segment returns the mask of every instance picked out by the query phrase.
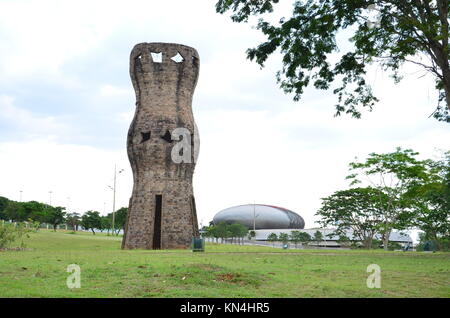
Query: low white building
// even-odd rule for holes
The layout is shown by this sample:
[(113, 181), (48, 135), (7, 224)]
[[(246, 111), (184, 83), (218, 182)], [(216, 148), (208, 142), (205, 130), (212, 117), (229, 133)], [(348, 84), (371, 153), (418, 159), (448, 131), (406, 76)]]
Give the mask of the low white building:
[[(281, 233), (285, 233), (291, 235), (292, 231), (307, 232), (313, 239), (316, 231), (321, 232), (323, 239), (318, 246), (316, 241), (312, 241), (307, 245), (311, 246), (332, 247), (341, 247), (341, 245), (338, 241), (340, 236), (334, 234), (335, 230), (333, 229), (326, 229), (314, 228), (312, 229), (273, 229), (255, 230), (256, 235), (254, 240), (259, 241), (268, 241), (268, 237), (271, 233), (275, 233), (279, 237)], [(409, 235), (404, 233), (398, 232), (391, 232), (390, 236), (389, 241), (398, 243), (403, 246), (412, 246), (413, 241)], [(359, 238), (354, 237), (353, 233), (350, 229), (346, 234), (347, 238), (351, 241), (359, 241)], [(376, 234), (375, 239), (381, 240), (381, 236)]]

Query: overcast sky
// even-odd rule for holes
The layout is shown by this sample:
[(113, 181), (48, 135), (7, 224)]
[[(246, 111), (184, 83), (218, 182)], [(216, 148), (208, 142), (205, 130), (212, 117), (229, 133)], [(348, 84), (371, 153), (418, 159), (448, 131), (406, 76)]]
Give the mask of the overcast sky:
[[(278, 55), (271, 57), (264, 69), (246, 59), (245, 49), (256, 45), (265, 38), (249, 24), (234, 24), (229, 18), (215, 13), (215, 0), (113, 1), (52, 1), (0, 0), (0, 195), (15, 200), (30, 200), (49, 202), (51, 193), (52, 205), (68, 206), (70, 211), (98, 210), (103, 214), (112, 211), (112, 191), (107, 187), (112, 184), (115, 163), (124, 172), (118, 176), (117, 207), (127, 206), (132, 187), (132, 175), (126, 152), (126, 135), (134, 112), (135, 98), (129, 75), (129, 54), (134, 45), (141, 42), (173, 42), (195, 47), (200, 55), (200, 76), (193, 102), (193, 109), (201, 140), (200, 154), (194, 178), (194, 185), (199, 221), (205, 226), (219, 210), (235, 205), (250, 203), (277, 205), (293, 210), (305, 218), (307, 228), (315, 226), (315, 213), (320, 206), (320, 199), (348, 186), (347, 180), (348, 163), (356, 157), (363, 158), (370, 152), (389, 152), (400, 146), (420, 151), (422, 158), (437, 156), (435, 149), (450, 149), (450, 126), (427, 117), (435, 110), (437, 94), (431, 78), (411, 67), (405, 68), (406, 79), (397, 86), (380, 68), (373, 67), (367, 78), (381, 101), (371, 113), (365, 112), (360, 120), (345, 117), (333, 118), (335, 98), (331, 93), (309, 89), (299, 102), (292, 102), (292, 96), (284, 95), (276, 84), (275, 73), (280, 67)], [(285, 1), (274, 17), (290, 12), (290, 1)]]

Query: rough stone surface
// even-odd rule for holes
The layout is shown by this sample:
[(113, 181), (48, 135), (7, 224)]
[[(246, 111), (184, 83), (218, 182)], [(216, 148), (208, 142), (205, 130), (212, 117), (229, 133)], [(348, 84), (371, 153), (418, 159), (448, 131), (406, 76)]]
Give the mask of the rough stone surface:
[[(128, 213), (128, 217), (122, 244), (122, 248), (127, 249), (141, 248), (146, 249), (169, 249), (190, 247), (192, 237), (198, 236), (198, 227), (192, 183), (195, 164), (195, 152), (192, 150), (189, 162), (175, 163), (171, 155), (173, 146), (178, 142), (176, 138), (170, 138), (174, 128), (185, 127), (194, 136), (195, 124), (192, 111), (192, 99), (199, 73), (199, 56), (195, 49), (183, 45), (167, 43), (140, 43), (133, 48), (130, 58), (130, 74), (136, 95), (136, 111), (128, 133), (127, 150), (133, 173), (134, 183)], [(191, 137), (191, 145), (198, 149), (198, 138)], [(157, 196), (161, 196), (160, 221), (158, 221), (158, 200)], [(171, 59), (180, 55), (184, 60), (177, 62)], [(155, 53), (163, 54), (160, 64)]]

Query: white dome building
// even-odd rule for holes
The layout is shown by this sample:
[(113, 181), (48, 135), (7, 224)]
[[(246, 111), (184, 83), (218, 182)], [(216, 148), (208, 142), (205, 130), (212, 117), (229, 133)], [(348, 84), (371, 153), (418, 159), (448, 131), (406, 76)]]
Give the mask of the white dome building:
[(304, 219), (296, 213), (290, 210), (276, 206), (259, 204), (248, 204), (246, 205), (241, 205), (228, 208), (221, 211), (216, 214), (213, 219), (213, 223), (216, 224), (223, 222), (229, 224), (238, 223), (245, 226), (251, 230), (254, 228), (257, 230), (270, 229), (303, 229), (305, 225)]

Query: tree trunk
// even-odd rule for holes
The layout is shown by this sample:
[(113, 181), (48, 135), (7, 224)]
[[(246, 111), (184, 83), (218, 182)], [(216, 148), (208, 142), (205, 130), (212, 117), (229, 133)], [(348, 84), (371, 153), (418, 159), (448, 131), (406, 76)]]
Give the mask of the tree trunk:
[(434, 233), (436, 232), (432, 233), (432, 235), (434, 239), (437, 249), (440, 251), (442, 250), (442, 246), (438, 237), (436, 233)]
[(95, 232), (93, 228), (90, 230), (94, 233), (92, 234), (95, 235)]
[(368, 237), (364, 240), (365, 246), (368, 249), (372, 249), (372, 237)]
[(389, 237), (390, 237), (391, 230), (387, 231), (383, 234), (383, 248), (384, 250), (388, 250)]
[(447, 63), (447, 68), (445, 69), (443, 69), (443, 76), (444, 88), (446, 100), (447, 107), (450, 114), (450, 68), (448, 65), (448, 61)]
[(439, 18), (442, 25), (440, 29), (442, 38), (441, 42), (436, 41), (432, 41), (431, 48), (436, 57), (436, 64), (441, 68), (442, 72), (442, 79), (444, 87), (446, 101), (448, 109), (450, 113), (450, 65), (448, 56), (449, 44), (449, 37), (448, 6), (448, 0), (437, 0), (436, 3), (437, 5)]

